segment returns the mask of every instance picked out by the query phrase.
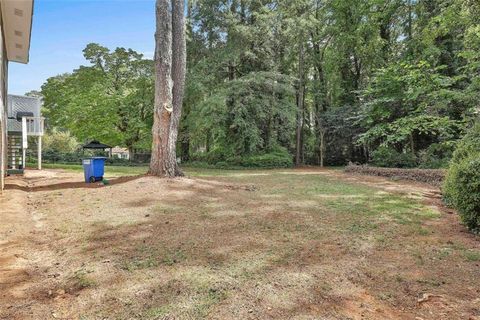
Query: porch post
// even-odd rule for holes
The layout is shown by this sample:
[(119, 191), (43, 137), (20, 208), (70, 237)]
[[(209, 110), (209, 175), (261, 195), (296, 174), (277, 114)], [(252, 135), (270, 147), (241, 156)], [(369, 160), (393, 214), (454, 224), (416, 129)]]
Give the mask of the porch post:
[(22, 170), (25, 170), (26, 164), (26, 150), (28, 146), (28, 136), (27, 121), (26, 117), (22, 117), (22, 146), (21, 144), (22, 150)]
[(25, 170), (26, 164), (26, 149), (24, 148), (22, 148), (22, 169)]
[(37, 151), (38, 153), (37, 158), (38, 170), (42, 170), (42, 137), (40, 134), (38, 137), (37, 147)]

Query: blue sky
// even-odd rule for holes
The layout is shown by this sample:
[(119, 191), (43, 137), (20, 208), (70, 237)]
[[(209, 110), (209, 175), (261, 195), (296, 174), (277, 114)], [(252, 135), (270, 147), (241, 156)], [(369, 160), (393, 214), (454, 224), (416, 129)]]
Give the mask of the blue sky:
[(146, 57), (152, 58), (154, 50), (154, 39), (155, 21), (154, 0), (35, 0), (30, 57), (30, 62), (26, 65), (15, 63), (9, 63), (9, 94), (23, 94), (31, 90), (38, 90), (47, 78), (62, 73), (69, 72), (83, 64), (87, 64), (82, 55), (82, 51), (88, 43), (95, 42), (110, 48), (121, 47), (131, 48), (139, 52), (144, 53)]

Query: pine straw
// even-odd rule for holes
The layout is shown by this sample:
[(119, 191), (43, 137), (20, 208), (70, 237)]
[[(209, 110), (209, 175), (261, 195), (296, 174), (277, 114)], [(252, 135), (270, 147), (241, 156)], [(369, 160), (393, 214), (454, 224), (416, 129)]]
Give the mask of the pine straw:
[(388, 168), (374, 167), (366, 165), (358, 165), (350, 164), (345, 168), (345, 172), (348, 173), (367, 175), (386, 177), (396, 179), (401, 179), (425, 183), (438, 187), (441, 185), (445, 177), (446, 171), (441, 169), (412, 169), (392, 168)]

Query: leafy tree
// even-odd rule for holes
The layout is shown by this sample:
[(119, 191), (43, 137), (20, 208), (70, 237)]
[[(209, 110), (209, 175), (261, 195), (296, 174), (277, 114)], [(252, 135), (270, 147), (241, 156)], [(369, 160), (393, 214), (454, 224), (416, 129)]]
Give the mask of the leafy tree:
[[(186, 73), (185, 94), (178, 126), (178, 155), (184, 160), (195, 158), (223, 159), (247, 157), (255, 159), (280, 147), (294, 157), (296, 164), (344, 164), (350, 161), (366, 163), (387, 149), (402, 156), (418, 160), (420, 166), (444, 165), (448, 161), (456, 142), (464, 135), (465, 129), (478, 117), (480, 93), (480, 6), (478, 1), (466, 0), (197, 0), (188, 2), (186, 9)], [(45, 100), (46, 112), (55, 126), (69, 129), (79, 140), (95, 137), (107, 143), (144, 148), (152, 143), (150, 129), (153, 124), (153, 63), (132, 50), (119, 48), (113, 51), (92, 43), (83, 52), (89, 64), (70, 73), (49, 79), (42, 90)]]
[(152, 61), (143, 59), (142, 55), (130, 49), (118, 48), (112, 51), (105, 47), (93, 43), (86, 46), (84, 50), (84, 56), (92, 65), (82, 66), (70, 73), (49, 78), (43, 86), (41, 94), (44, 98), (44, 115), (48, 117), (49, 123), (55, 127), (66, 128), (80, 141), (96, 139), (108, 144), (127, 146), (131, 152), (134, 147), (144, 147), (150, 138), (150, 130), (152, 122), (153, 102), (153, 78)]
[(291, 149), (291, 133), (294, 127), (295, 107), (295, 93), (290, 79), (275, 73), (261, 72), (259, 73), (252, 73), (247, 76), (228, 82), (223, 89), (205, 100), (199, 107), (192, 111), (191, 116), (195, 120), (191, 125), (193, 134), (196, 138), (192, 142), (200, 145), (208, 134), (211, 145), (222, 150), (229, 156), (267, 152), (278, 146), (283, 146)]
[(77, 151), (80, 145), (78, 141), (67, 131), (61, 131), (54, 129), (49, 131), (44, 135), (43, 140), (43, 151), (46, 152), (71, 153)]

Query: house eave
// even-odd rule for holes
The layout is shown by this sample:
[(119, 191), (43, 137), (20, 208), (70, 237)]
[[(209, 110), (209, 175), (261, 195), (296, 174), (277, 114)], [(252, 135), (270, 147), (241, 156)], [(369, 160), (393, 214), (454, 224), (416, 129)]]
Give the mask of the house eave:
[(34, 0), (0, 0), (4, 34), (4, 39), (6, 47), (7, 59), (9, 61), (27, 64), (29, 61), (29, 56), (32, 26), (33, 8)]

